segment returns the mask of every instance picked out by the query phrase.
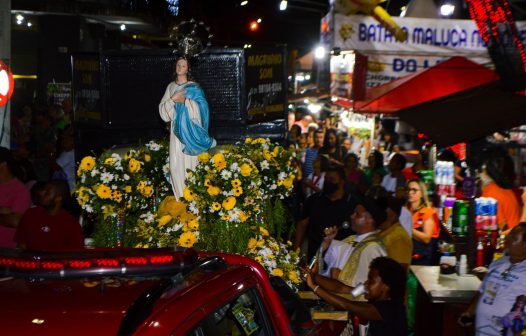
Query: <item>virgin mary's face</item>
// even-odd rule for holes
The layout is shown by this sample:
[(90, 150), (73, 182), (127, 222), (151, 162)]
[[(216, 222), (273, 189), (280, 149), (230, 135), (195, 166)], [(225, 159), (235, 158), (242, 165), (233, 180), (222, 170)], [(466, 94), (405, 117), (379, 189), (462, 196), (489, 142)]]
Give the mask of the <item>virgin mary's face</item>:
[(187, 75), (188, 73), (188, 65), (187, 60), (183, 59), (179, 59), (176, 64), (176, 73), (178, 76), (181, 75)]

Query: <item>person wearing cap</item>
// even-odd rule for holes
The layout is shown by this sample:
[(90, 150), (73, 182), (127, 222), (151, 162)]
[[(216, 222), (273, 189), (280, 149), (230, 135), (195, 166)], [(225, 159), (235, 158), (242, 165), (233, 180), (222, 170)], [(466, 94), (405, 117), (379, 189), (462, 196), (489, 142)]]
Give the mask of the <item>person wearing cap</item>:
[[(385, 221), (387, 217), (385, 207), (377, 205), (374, 199), (368, 198), (358, 204), (352, 217), (352, 229), (357, 233), (343, 240), (348, 246), (347, 250), (340, 253), (331, 273), (331, 277), (326, 277), (319, 274), (313, 275), (313, 281), (318, 285), (328, 291), (343, 293), (350, 293), (354, 287), (366, 281), (370, 263), (374, 259), (381, 256), (386, 256), (386, 251), (382, 241), (377, 232), (378, 226)], [(329, 251), (332, 243), (329, 243)]]
[(0, 147), (0, 248), (15, 248), (16, 244), (13, 239), (17, 227), (24, 212), (29, 208), (31, 203), (29, 192), (25, 186), (14, 174), (15, 168), (15, 162), (10, 150), (4, 147)]

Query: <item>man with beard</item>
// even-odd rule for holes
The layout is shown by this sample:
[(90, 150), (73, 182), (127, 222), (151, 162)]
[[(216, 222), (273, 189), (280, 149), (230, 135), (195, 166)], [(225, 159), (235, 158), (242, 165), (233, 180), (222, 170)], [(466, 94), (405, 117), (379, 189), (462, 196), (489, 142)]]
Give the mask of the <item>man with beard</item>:
[(294, 249), (299, 248), (303, 243), (305, 236), (307, 236), (308, 248), (307, 256), (309, 260), (316, 254), (323, 240), (326, 229), (336, 226), (340, 228), (336, 239), (341, 239), (354, 233), (349, 227), (350, 216), (354, 211), (358, 199), (357, 195), (345, 192), (345, 174), (343, 167), (331, 166), (326, 171), (322, 192), (311, 195), (305, 202), (302, 215), (296, 225), (296, 232), (294, 244)]

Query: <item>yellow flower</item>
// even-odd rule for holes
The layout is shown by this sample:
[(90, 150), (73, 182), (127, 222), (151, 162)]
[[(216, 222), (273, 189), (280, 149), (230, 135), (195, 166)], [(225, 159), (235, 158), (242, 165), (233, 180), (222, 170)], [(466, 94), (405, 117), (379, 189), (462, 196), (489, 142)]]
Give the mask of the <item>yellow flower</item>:
[(197, 239), (196, 235), (192, 232), (188, 231), (181, 234), (181, 236), (179, 238), (179, 244), (180, 246), (189, 248), (193, 246), (195, 243)]
[(153, 186), (145, 186), (142, 191), (143, 192), (141, 192), (143, 196), (148, 197), (152, 195), (153, 193)]
[(263, 155), (263, 157), (266, 159), (264, 160), (271, 161), (273, 157), (272, 156), (270, 152), (266, 150), (264, 150)]
[(253, 259), (262, 265), (264, 266), (263, 261), (261, 256), (257, 256)]
[(122, 201), (122, 193), (119, 191), (113, 191), (112, 194), (112, 199), (117, 202), (118, 202), (118, 203)]
[(161, 227), (165, 225), (171, 221), (172, 219), (173, 218), (169, 215), (163, 215), (158, 221), (158, 226)]
[(289, 271), (288, 274), (289, 281), (290, 280), (294, 283), (299, 283), (300, 281), (300, 280), (296, 272), (294, 271)]
[(114, 208), (113, 206), (105, 206), (102, 212), (103, 212), (103, 218), (105, 219), (115, 213)]
[(248, 243), (248, 248), (251, 250), (255, 249), (255, 248), (257, 245), (257, 240), (253, 238), (250, 238), (249, 242)]
[(205, 163), (209, 161), (210, 157), (210, 156), (207, 152), (203, 152), (205, 153), (202, 153), (198, 155), (198, 159), (201, 163)]
[(186, 201), (190, 202), (194, 200), (194, 195), (193, 191), (186, 187), (183, 192), (183, 196)]
[(213, 156), (213, 158), (214, 166), (220, 170), (224, 169), (226, 166), (226, 162), (223, 154), (222, 153), (218, 153)]
[(151, 160), (151, 156), (149, 154), (145, 154), (144, 157), (144, 161), (146, 162), (150, 162)]
[(230, 221), (230, 216), (228, 214), (224, 214), (221, 216), (221, 220), (228, 221)]
[(221, 204), (217, 202), (213, 202), (212, 205), (211, 205), (214, 211), (219, 211), (221, 208)]
[(258, 246), (260, 247), (265, 245), (265, 241), (262, 239), (263, 240), (258, 240), (257, 242), (257, 246)]
[(278, 146), (277, 146), (273, 149), (272, 154), (273, 158), (274, 157), (278, 156), (280, 147)]
[(209, 195), (214, 196), (218, 195), (221, 190), (220, 189), (220, 188), (213, 186), (209, 186), (211, 187), (208, 187), (207, 191)]
[(199, 229), (199, 223), (197, 219), (194, 219), (192, 220), (187, 224), (189, 229), (194, 230), (194, 231)]
[(245, 144), (248, 144), (252, 142), (252, 139), (249, 137), (245, 139)]
[(107, 165), (112, 165), (114, 161), (112, 157), (109, 157), (105, 159), (104, 164)]
[(96, 190), (97, 195), (102, 199), (106, 199), (111, 198), (112, 192), (110, 188), (108, 186), (104, 185), (100, 185)]
[(91, 189), (81, 186), (77, 191), (77, 192), (79, 196), (83, 196), (87, 194), (87, 192)]
[(291, 175), (284, 180), (283, 180), (282, 184), (288, 189), (290, 189), (292, 186), (294, 180), (294, 176), (293, 174)]
[(239, 218), (241, 222), (245, 222), (248, 218), (248, 216), (244, 213), (246, 212), (240, 211), (239, 214)]
[(186, 211), (181, 214), (179, 219), (181, 223), (186, 224), (188, 223), (196, 217), (193, 213), (187, 212)]
[(283, 272), (280, 268), (277, 268), (273, 269), (271, 273), (272, 273), (272, 275), (276, 276), (283, 277), (284, 273)]
[(243, 189), (240, 187), (236, 187), (238, 188), (234, 188), (232, 191), (234, 196), (238, 197), (239, 196), (242, 194), (243, 194)]
[(168, 196), (160, 203), (158, 212), (161, 216), (168, 214), (172, 216), (173, 217), (177, 217), (181, 215), (185, 210), (186, 209), (186, 205), (182, 202), (177, 201), (175, 197), (173, 196)]
[(124, 192), (127, 193), (131, 193), (132, 191), (132, 187), (128, 185), (124, 187)]
[(259, 229), (260, 234), (265, 237), (268, 236), (269, 236), (269, 232), (264, 228), (260, 226)]
[(239, 179), (235, 179), (231, 181), (231, 183), (232, 187), (237, 188), (235, 187), (240, 187), (242, 183), (241, 182)]
[(241, 172), (241, 175), (246, 177), (249, 176), (252, 170), (252, 168), (249, 164), (245, 163), (243, 164), (242, 164), (240, 168)]
[(95, 166), (95, 161), (93, 157), (89, 156), (82, 158), (80, 165), (79, 166), (79, 167), (81, 170), (86, 171), (92, 170)]
[(222, 202), (222, 206), (226, 211), (233, 209), (236, 204), (236, 198), (232, 196), (230, 196)]
[(205, 179), (204, 184), (207, 188), (208, 187), (212, 186), (212, 184), (210, 180), (211, 179)]
[(128, 167), (130, 173), (134, 173), (138, 172), (141, 168), (141, 163), (137, 160), (133, 158), (129, 160)]
[(287, 244), (288, 246), (292, 246), (294, 244), (289, 240), (288, 239)]

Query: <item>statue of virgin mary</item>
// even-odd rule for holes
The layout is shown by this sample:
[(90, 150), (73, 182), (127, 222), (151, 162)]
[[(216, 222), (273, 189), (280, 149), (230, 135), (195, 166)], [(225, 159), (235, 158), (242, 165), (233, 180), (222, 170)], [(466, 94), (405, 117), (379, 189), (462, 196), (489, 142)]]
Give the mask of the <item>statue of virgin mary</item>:
[(175, 80), (168, 85), (159, 105), (159, 112), (162, 119), (166, 122), (170, 122), (170, 148), (169, 152), (170, 176), (173, 191), (176, 198), (183, 197), (187, 172), (194, 170), (197, 165), (197, 155), (207, 151), (216, 145), (216, 141), (208, 135), (209, 117), (209, 109), (203, 91), (197, 83), (189, 80), (188, 74), (190, 69), (188, 59), (184, 57), (179, 57), (176, 62), (175, 71)]

